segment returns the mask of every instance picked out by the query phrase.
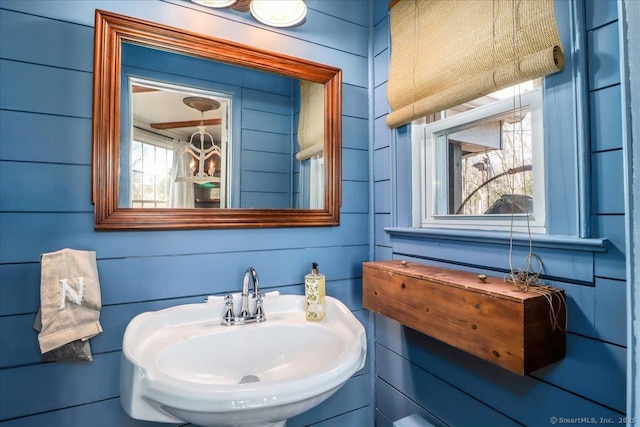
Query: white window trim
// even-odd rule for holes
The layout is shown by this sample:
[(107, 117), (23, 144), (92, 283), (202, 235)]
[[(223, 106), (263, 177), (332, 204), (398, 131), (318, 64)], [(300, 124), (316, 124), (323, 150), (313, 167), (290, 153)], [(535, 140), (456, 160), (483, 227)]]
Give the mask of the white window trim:
[[(544, 170), (544, 142), (542, 110), (542, 88), (537, 88), (512, 98), (502, 100), (480, 107), (428, 124), (423, 120), (413, 122), (411, 131), (412, 139), (412, 198), (414, 202), (412, 206), (413, 228), (445, 228), (532, 232), (546, 234), (545, 215), (544, 179), (546, 174)], [(538, 171), (534, 176), (534, 213), (527, 216), (522, 214), (512, 216), (498, 215), (476, 215), (472, 216), (450, 215), (436, 215), (434, 212), (436, 200), (436, 181), (434, 172), (436, 163), (435, 134), (445, 130), (472, 124), (480, 120), (513, 111), (514, 107), (519, 108), (529, 107), (532, 115), (532, 153), (534, 166)]]

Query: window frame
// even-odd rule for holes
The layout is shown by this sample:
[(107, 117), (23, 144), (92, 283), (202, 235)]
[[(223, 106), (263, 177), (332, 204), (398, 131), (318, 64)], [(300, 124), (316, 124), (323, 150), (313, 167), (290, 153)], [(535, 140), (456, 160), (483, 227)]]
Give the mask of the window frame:
[[(413, 123), (411, 132), (412, 138), (412, 172), (413, 226), (419, 228), (443, 227), (461, 229), (470, 229), (504, 231), (529, 231), (542, 234), (546, 233), (545, 218), (545, 174), (544, 148), (545, 144), (542, 88), (538, 87), (523, 93), (483, 105), (431, 123), (426, 123), (424, 119)], [(527, 215), (522, 214), (512, 215), (470, 215), (440, 214), (436, 213), (438, 172), (437, 136), (448, 131), (449, 133), (471, 127), (476, 123), (528, 107), (531, 113), (533, 169), (540, 172), (534, 174), (534, 213)]]
[[(145, 144), (151, 146), (154, 150), (161, 149), (169, 153), (173, 156), (173, 150), (169, 137), (155, 134), (136, 127), (133, 128), (133, 138), (131, 142), (131, 151), (129, 165), (129, 176), (133, 178), (135, 172), (133, 165), (133, 147), (136, 142), (141, 144), (144, 146)], [(129, 192), (129, 202), (131, 207), (135, 203), (139, 203), (148, 208), (145, 204), (154, 204), (153, 208), (158, 208), (157, 203), (164, 203), (157, 200), (133, 200), (133, 192), (131, 188)], [(169, 207), (170, 201), (170, 197), (166, 201), (166, 207)], [(154, 183), (154, 193), (157, 192), (157, 183)], [(144, 184), (144, 174), (149, 173), (143, 170), (142, 169), (143, 179)], [(169, 172), (169, 179), (171, 179), (171, 175)], [(173, 158), (171, 163), (173, 164)]]

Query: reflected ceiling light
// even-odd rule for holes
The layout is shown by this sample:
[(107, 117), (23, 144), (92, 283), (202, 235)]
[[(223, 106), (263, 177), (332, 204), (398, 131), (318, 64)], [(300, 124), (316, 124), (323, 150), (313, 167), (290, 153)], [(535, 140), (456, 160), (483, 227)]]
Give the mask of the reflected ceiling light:
[(215, 177), (215, 165), (213, 159), (211, 159), (205, 171), (205, 162), (214, 154), (221, 158), (221, 152), (220, 147), (216, 145), (211, 134), (208, 133), (204, 124), (204, 112), (219, 109), (221, 104), (215, 100), (202, 97), (187, 97), (183, 99), (184, 104), (201, 112), (201, 120), (197, 131), (192, 134), (188, 144), (185, 149), (193, 158), (186, 169), (187, 176), (180, 176), (176, 178), (176, 182), (188, 182), (201, 183), (220, 182), (220, 177)]
[(252, 0), (250, 7), (251, 14), (259, 21), (267, 25), (278, 27), (290, 27), (301, 23), (304, 19), (307, 12), (307, 8), (303, 0)]
[(250, 10), (253, 17), (260, 22), (267, 25), (275, 27), (291, 27), (299, 24), (303, 22), (307, 13), (307, 8), (304, 0), (190, 0), (196, 3), (209, 7), (222, 8), (231, 6), (234, 10), (243, 11)]
[(236, 2), (236, 0), (192, 0), (193, 2), (204, 6), (216, 8), (222, 8), (230, 6)]

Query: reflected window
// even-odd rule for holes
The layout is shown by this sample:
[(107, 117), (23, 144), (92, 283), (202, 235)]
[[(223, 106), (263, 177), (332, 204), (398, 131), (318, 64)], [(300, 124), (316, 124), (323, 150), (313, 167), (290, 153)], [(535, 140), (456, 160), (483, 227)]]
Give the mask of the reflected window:
[(132, 166), (131, 193), (131, 206), (135, 208), (169, 208), (171, 185), (171, 174), (173, 159), (173, 150), (160, 140), (155, 142), (142, 142), (140, 136), (133, 141), (131, 162)]

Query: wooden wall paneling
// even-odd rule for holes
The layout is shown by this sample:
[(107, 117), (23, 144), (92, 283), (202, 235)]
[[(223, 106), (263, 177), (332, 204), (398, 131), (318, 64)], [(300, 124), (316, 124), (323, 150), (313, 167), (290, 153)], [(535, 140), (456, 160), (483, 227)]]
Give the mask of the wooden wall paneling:
[(593, 214), (624, 214), (625, 210), (624, 205), (625, 198), (624, 193), (623, 170), (620, 166), (622, 163), (623, 153), (621, 149), (602, 152), (592, 154), (592, 211)]
[(42, 163), (59, 163), (89, 166), (91, 154), (91, 119), (50, 115), (16, 111), (0, 110), (0, 139), (6, 143), (0, 144), (0, 160), (41, 162)]
[(368, 131), (367, 120), (362, 118), (345, 116), (343, 114), (343, 123), (342, 130), (343, 134), (342, 142), (343, 150), (347, 148), (351, 149), (368, 150)]
[(441, 380), (440, 378), (399, 356), (383, 346), (376, 345), (376, 360), (379, 366), (377, 374), (383, 380), (395, 388), (400, 388), (403, 394), (415, 402), (417, 402), (429, 412), (437, 411), (437, 417), (447, 424), (455, 426), (473, 425), (477, 423), (494, 426), (514, 426), (514, 420), (498, 412), (475, 398), (464, 393)]
[(618, 19), (617, 2), (605, 1), (585, 1), (585, 13), (586, 29), (589, 30), (605, 25)]
[(626, 261), (624, 215), (596, 215), (594, 218), (596, 233), (600, 236), (606, 237), (609, 241), (607, 252), (594, 254), (595, 262), (594, 274), (599, 277), (623, 280), (626, 278)]
[(390, 237), (384, 230), (385, 227), (391, 226), (391, 214), (385, 213), (380, 214), (376, 213), (374, 217), (375, 225), (374, 229), (375, 239), (376, 244), (390, 247), (392, 246)]
[[(281, 109), (273, 112), (288, 113), (291, 107), (290, 103), (292, 88), (292, 84), (298, 84), (290, 77), (267, 73), (261, 71), (244, 68), (238, 74), (236, 70), (236, 77), (243, 83), (239, 85), (246, 88), (252, 88), (258, 91), (270, 92), (274, 94), (278, 94), (282, 96), (277, 103), (281, 104)], [(267, 93), (262, 99), (266, 101), (270, 97)], [(253, 105), (258, 106), (257, 103)]]
[(619, 62), (619, 51), (618, 34), (619, 30), (617, 22), (614, 22), (587, 33), (587, 41), (588, 81), (590, 90), (594, 90), (620, 83)]
[(533, 377), (541, 379), (562, 389), (567, 390), (620, 412), (625, 413), (626, 397), (625, 387), (626, 381), (626, 352), (624, 348), (574, 334), (567, 334), (567, 353), (564, 359), (551, 366), (542, 368), (532, 374)]
[(447, 427), (447, 424), (429, 412), (424, 408), (406, 396), (379, 377), (376, 377), (375, 387), (376, 391), (376, 400), (375, 404), (376, 408), (384, 414), (384, 416), (390, 420), (396, 421), (412, 414), (416, 414), (437, 427)]
[(374, 192), (375, 196), (374, 205), (374, 213), (392, 213), (391, 198), (391, 182), (388, 180), (384, 180), (382, 181), (378, 181), (374, 183)]
[(342, 155), (343, 166), (342, 171), (342, 178), (346, 181), (357, 181), (368, 182), (369, 172), (369, 162), (368, 151), (362, 150), (347, 149), (343, 148)]
[[(241, 188), (243, 192), (276, 193), (283, 193), (284, 197), (288, 197), (291, 177), (285, 172), (258, 172), (250, 170), (243, 171), (243, 176), (241, 184)], [(264, 194), (268, 197), (272, 197), (272, 194)], [(289, 205), (285, 205), (280, 207), (285, 209)]]
[(375, 182), (379, 181), (390, 180), (391, 178), (391, 165), (389, 160), (391, 151), (390, 147), (386, 147), (375, 150), (373, 154), (373, 177)]
[(311, 427), (325, 427), (348, 426), (369, 426), (372, 424), (370, 408), (366, 407), (360, 408), (320, 422), (312, 425)]
[(622, 148), (622, 121), (620, 85), (613, 85), (590, 93), (590, 128), (591, 148), (592, 152), (603, 151)]
[(291, 198), (288, 194), (282, 193), (247, 192), (241, 193), (240, 208), (251, 209), (281, 209), (290, 206)]
[(394, 427), (392, 421), (381, 411), (377, 408), (375, 410), (375, 427)]
[[(4, 232), (0, 244), (0, 315), (0, 329), (12, 331), (8, 338), (28, 345), (28, 350), (0, 357), (4, 366), (21, 366), (2, 370), (2, 408), (7, 403), (13, 407), (11, 415), (3, 412), (1, 418), (39, 413), (10, 421), (10, 425), (68, 425), (85, 420), (91, 424), (143, 426), (152, 424), (132, 420), (121, 411), (117, 398), (118, 348), (127, 319), (139, 311), (196, 300), (209, 293), (219, 293), (239, 289), (241, 274), (249, 263), (257, 266), (264, 288), (302, 293), (301, 281), (311, 261), (319, 261), (328, 277), (328, 290), (347, 299), (361, 321), (367, 319), (366, 311), (361, 310), (360, 266), (368, 257), (368, 201), (366, 165), (356, 165), (350, 172), (352, 194), (340, 227), (319, 230), (218, 230), (167, 232), (98, 233), (94, 232), (91, 213), (75, 212), (74, 204), (55, 203), (56, 212), (0, 212), (0, 226)], [(3, 143), (1, 159), (35, 162), (28, 167), (71, 170), (74, 164), (88, 166), (90, 141), (90, 120), (92, 50), (94, 10), (99, 8), (252, 44), (340, 67), (351, 98), (345, 120), (350, 125), (343, 127), (344, 147), (367, 150), (367, 51), (353, 53), (366, 46), (368, 28), (340, 17), (312, 10), (308, 18), (324, 28), (335, 25), (341, 29), (332, 38), (310, 34), (302, 26), (292, 38), (287, 30), (266, 30), (258, 25), (245, 26), (227, 15), (184, 2), (159, 2), (153, 5), (103, 1), (93, 3), (45, 2), (17, 2), (3, 1), (2, 20), (9, 14), (17, 18), (15, 30), (35, 34), (20, 40), (24, 49), (2, 49), (1, 55), (12, 54), (12, 70), (6, 73), (3, 60), (2, 83), (19, 77), (14, 95), (2, 98), (2, 108), (25, 111), (2, 111), (1, 139), (18, 136), (19, 125), (5, 126), (7, 119), (22, 119), (26, 127), (57, 128), (24, 148), (8, 149)], [(84, 366), (38, 363), (37, 341), (30, 325), (39, 301), (39, 255), (64, 247), (97, 250), (104, 304), (102, 317), (105, 332), (93, 340), (94, 363)], [(20, 388), (10, 397), (8, 384), (36, 376), (42, 384), (56, 381), (61, 377), (83, 378), (83, 385), (74, 393), (43, 399), (46, 407), (28, 402), (25, 391)], [(361, 414), (368, 416), (369, 379), (361, 380), (363, 387), (356, 395), (364, 398), (364, 408), (331, 409), (332, 403), (327, 403), (321, 412), (343, 419), (363, 419)], [(48, 99), (41, 104), (32, 96), (23, 96), (44, 81), (73, 90), (71, 98), (63, 92), (44, 92)], [(211, 265), (233, 277), (230, 281), (214, 281), (207, 270)], [(29, 152), (52, 150), (44, 144), (57, 142), (68, 151), (56, 150), (50, 158)], [(4, 207), (32, 207), (12, 197)], [(33, 43), (37, 37), (47, 38), (45, 53)], [(358, 12), (360, 21), (368, 17), (366, 8)], [(20, 339), (15, 339), (26, 327), (30, 330)], [(12, 405), (12, 398), (23, 401), (22, 405)]]
[[(213, 87), (228, 85), (258, 90), (262, 87), (272, 93), (283, 95), (289, 95), (289, 79), (282, 76), (267, 74), (220, 62), (211, 61), (185, 55), (180, 55), (131, 43), (123, 43), (122, 50), (122, 61), (123, 69), (130, 69), (137, 70), (137, 74), (145, 74), (149, 72), (161, 73), (166, 76), (170, 76), (171, 80), (178, 78), (199, 80), (210, 82)], [(263, 77), (262, 86), (256, 75)]]
[(291, 169), (291, 156), (287, 154), (277, 153), (273, 153), (266, 151), (243, 150), (241, 163), (243, 171), (255, 171), (277, 173), (289, 173)]
[[(293, 233), (282, 233), (282, 229), (228, 230), (205, 230), (184, 232), (177, 238), (170, 233), (160, 231), (115, 233), (111, 232), (95, 233), (93, 229), (93, 215), (88, 213), (3, 213), (0, 217), (0, 228), (4, 234), (0, 242), (0, 264), (39, 262), (40, 254), (57, 250), (66, 247), (95, 250), (100, 258), (193, 254), (203, 252), (210, 254), (225, 252), (236, 252), (250, 250), (262, 250), (305, 247), (338, 246), (366, 244), (367, 238), (361, 232), (367, 228), (366, 209), (367, 195), (359, 192), (367, 184), (351, 183), (346, 187), (353, 187), (353, 193), (347, 193), (352, 199), (344, 205), (354, 210), (341, 219), (342, 227), (324, 228), (320, 234), (317, 229), (298, 229)], [(205, 250), (201, 245), (202, 241), (208, 242)], [(30, 227), (22, 226), (25, 221)]]
[[(362, 13), (363, 9), (363, 5), (357, 2), (329, 2), (322, 0), (306, 0), (307, 8), (341, 19), (348, 21), (351, 23), (367, 27), (368, 23), (368, 16)], [(366, 50), (360, 53), (365, 55)]]
[[(270, 75), (265, 76), (261, 76), (262, 84), (257, 90), (249, 89), (243, 84), (242, 96), (243, 108), (269, 112), (285, 115), (290, 115), (292, 108), (291, 85), (296, 83), (288, 79), (285, 82), (289, 90), (284, 94), (280, 94), (272, 91), (268, 78)], [(281, 78), (281, 76), (275, 76)]]
[[(93, 66), (93, 28), (75, 23), (49, 19), (45, 17), (15, 12), (10, 10), (0, 9), (0, 58), (23, 62), (87, 72), (92, 72)], [(69, 40), (74, 42), (74, 49), (69, 49)]]
[(386, 116), (375, 118), (374, 123), (374, 149), (377, 150), (381, 148), (388, 147), (390, 144), (391, 134), (391, 130), (387, 127), (386, 122)]
[(387, 101), (386, 100), (387, 86), (386, 82), (374, 88), (375, 99), (374, 102), (374, 115), (376, 119), (384, 115), (388, 114), (389, 108)]
[(389, 67), (389, 58), (385, 49), (379, 54), (374, 57), (374, 87), (378, 87), (385, 84), (388, 79)]
[(606, 279), (596, 277), (595, 296), (597, 303), (595, 307), (595, 324), (596, 336), (604, 341), (618, 345), (623, 347), (627, 347), (627, 323), (626, 306), (627, 282), (619, 280)]
[[(122, 338), (126, 327), (131, 319), (142, 312), (151, 311), (182, 304), (194, 303), (203, 301), (204, 297), (188, 297), (136, 303), (108, 305), (102, 307), (100, 314), (100, 321), (103, 326), (103, 332), (90, 340), (91, 350), (94, 355), (109, 352), (121, 350)], [(2, 338), (2, 344), (0, 350), (0, 368), (13, 367), (30, 364), (41, 364), (41, 354), (37, 337), (38, 333), (32, 328), (36, 314), (34, 313), (0, 317), (0, 330)], [(11, 331), (22, 331), (21, 334), (11, 335)], [(4, 339), (10, 335), (13, 339)]]
[[(485, 404), (525, 425), (544, 425), (549, 422), (550, 416), (563, 417), (604, 417), (616, 420), (621, 413), (596, 402), (550, 383), (528, 376), (521, 377), (501, 369), (463, 352), (457, 350), (381, 316), (376, 316), (376, 336), (379, 344), (402, 356), (423, 369), (435, 374), (444, 381), (485, 403)], [(591, 367), (601, 370), (595, 376), (599, 378), (606, 378), (608, 374), (613, 374), (615, 379), (620, 377), (616, 366), (597, 366), (595, 362)], [(588, 355), (576, 352), (575, 357), (588, 360)], [(581, 375), (588, 378), (591, 374), (580, 369)], [(593, 384), (587, 382), (587, 389), (592, 388)], [(606, 389), (605, 385), (601, 383), (600, 387)], [(559, 368), (551, 366), (550, 370)]]
[(376, 245), (374, 249), (374, 259), (378, 260), (391, 259), (392, 255), (392, 251), (393, 251), (391, 247)]
[[(335, 247), (330, 250), (323, 248), (306, 248), (238, 253), (208, 254), (156, 257), (136, 257), (105, 259), (97, 259), (103, 305), (204, 295), (240, 290), (245, 269), (254, 265), (260, 277), (264, 289), (303, 283), (304, 275), (308, 273), (312, 262), (318, 262), (328, 281), (360, 280), (361, 263), (367, 259), (367, 245), (356, 246)], [(11, 315), (36, 312), (39, 306), (40, 278), (40, 263), (1, 266), (2, 276), (2, 315)], [(352, 298), (361, 294), (361, 290), (357, 290)]]
[(91, 174), (90, 167), (86, 165), (78, 165), (16, 162), (0, 161), (0, 191), (3, 195), (0, 199), (0, 211), (58, 212), (63, 211), (74, 212), (93, 212), (93, 207), (90, 202), (91, 186)]
[(290, 154), (291, 152), (291, 137), (287, 134), (271, 133), (258, 131), (249, 129), (242, 129), (241, 136), (242, 145), (244, 149), (256, 151), (264, 150), (267, 146), (271, 152), (277, 153)]
[(247, 129), (290, 135), (291, 127), (290, 117), (285, 115), (274, 113), (243, 108), (242, 113), (242, 121), (241, 125), (243, 129)]
[[(90, 364), (51, 363), (32, 365), (11, 369), (0, 370), (0, 402), (0, 420), (8, 419), (97, 401), (112, 398), (119, 395), (119, 378), (120, 352), (114, 352), (94, 356)], [(34, 398), (34, 390), (38, 391), (38, 398)]]
[(337, 247), (328, 252), (325, 248), (301, 248), (273, 251), (218, 254), (214, 256), (206, 254), (178, 257), (131, 258), (100, 261), (98, 266), (103, 294), (103, 303), (108, 304), (114, 302), (137, 301), (194, 295), (203, 295), (241, 290), (242, 276), (247, 267), (252, 266), (257, 270), (262, 287), (266, 289), (284, 285), (302, 283), (304, 275), (308, 273), (312, 262), (318, 262), (321, 270), (328, 280), (342, 280), (359, 276), (360, 263), (366, 259), (366, 246)]
[[(98, 0), (84, 5), (71, 0), (63, 0), (55, 3), (41, 2), (22, 2), (18, 0), (7, 0), (3, 2), (3, 8), (93, 27), (94, 23), (93, 14), (95, 8), (182, 28), (188, 28), (192, 31), (255, 46), (269, 50), (275, 50), (303, 58), (339, 67), (344, 70), (345, 83), (367, 86), (367, 50), (357, 53), (348, 52), (354, 47), (363, 45), (357, 37), (366, 37), (366, 29), (343, 20), (311, 10), (304, 28), (293, 37), (290, 36), (289, 30), (277, 30), (273, 28), (262, 27), (250, 17), (251, 25), (242, 26), (243, 31), (238, 31), (238, 22), (230, 18), (223, 12), (215, 12), (203, 7), (181, 1), (159, 3), (152, 8), (139, 4), (106, 0)], [(324, 28), (338, 24), (342, 25), (341, 32), (335, 32), (335, 40), (341, 48), (337, 49), (325, 37), (328, 32), (317, 30), (324, 42), (313, 40), (313, 36), (307, 25), (312, 16)], [(75, 4), (75, 8), (66, 7)]]
[[(0, 317), (0, 369), (28, 364), (40, 363), (41, 359), (40, 349), (38, 344), (37, 333), (33, 328), (33, 324), (35, 319), (35, 313), (31, 314), (26, 314)], [(21, 331), (21, 333), (16, 335), (12, 333), (15, 331)]]
[(2, 71), (0, 75), (0, 84), (3, 89), (3, 95), (0, 99), (0, 108), (4, 109), (87, 118), (91, 118), (92, 104), (91, 92), (92, 84), (92, 73), (5, 60), (0, 60), (0, 67)]
[(368, 203), (369, 199), (368, 182), (352, 181), (343, 181), (342, 194), (342, 202), (341, 213), (368, 213), (369, 211)]
[(366, 86), (359, 86), (344, 84), (343, 87), (343, 93), (342, 97), (343, 103), (343, 116), (347, 116), (367, 119), (366, 113), (368, 106), (368, 94)]
[(160, 424), (146, 421), (136, 420), (128, 416), (122, 408), (118, 396), (113, 398), (63, 409), (56, 410), (35, 415), (15, 419), (3, 422), (3, 427), (23, 427), (46, 426), (81, 426), (104, 427), (145, 427), (174, 426), (178, 424)]
[[(510, 387), (508, 378), (494, 377), (479, 363), (470, 363), (460, 353), (429, 341), (413, 331), (395, 326), (388, 331), (390, 320), (376, 316), (377, 341), (455, 386), (499, 410), (508, 404), (522, 408), (523, 416), (513, 415), (517, 420), (528, 425), (547, 424), (551, 415), (561, 417), (563, 408), (572, 408), (570, 413), (599, 414), (617, 420), (617, 414), (624, 410), (624, 398), (619, 394), (624, 392), (624, 348), (601, 341), (619, 344), (623, 338), (624, 300), (620, 289), (624, 287), (624, 215), (616, 214), (593, 216), (595, 235), (611, 239), (608, 252), (576, 254), (549, 251), (542, 258), (558, 260), (554, 268), (559, 280), (550, 280), (550, 285), (565, 289), (569, 308), (569, 330), (579, 335), (569, 334), (571, 359), (549, 368), (550, 372), (536, 371), (535, 375), (544, 376), (544, 383), (534, 383), (525, 387)], [(618, 80), (617, 3), (586, 1), (586, 28), (595, 30), (586, 36), (589, 55), (590, 111), (590, 132), (594, 153), (620, 148), (620, 109)], [(505, 268), (499, 260), (501, 251), (490, 245), (482, 247), (452, 242), (450, 256), (446, 245), (439, 241), (422, 241), (411, 244), (402, 239), (394, 240), (394, 254), (384, 246), (375, 246), (375, 259), (411, 259), (445, 267), (483, 271), (482, 267), (492, 270)], [(550, 200), (552, 222), (549, 226), (549, 233), (565, 234), (572, 224), (563, 218), (567, 212), (575, 210), (563, 200)], [(563, 143), (549, 166), (555, 172), (548, 178), (551, 183), (566, 182), (556, 163), (577, 155)], [(552, 141), (572, 140), (573, 136), (561, 124), (566, 118), (554, 117), (545, 132)], [(376, 149), (389, 145), (382, 107), (381, 112), (376, 114), (374, 143)], [(549, 77), (547, 84), (551, 102), (571, 87), (571, 83), (557, 75)], [(541, 398), (544, 393), (559, 401), (552, 413), (532, 414), (540, 405), (536, 406), (534, 396)], [(620, 199), (605, 200), (608, 189), (604, 183), (610, 180), (599, 166), (593, 176), (603, 191), (598, 205), (610, 206)], [(389, 32), (385, 30), (374, 36), (382, 46)], [(390, 425), (389, 419), (380, 414), (377, 418), (378, 425)], [(606, 165), (609, 170), (621, 171), (620, 164), (613, 161)], [(376, 229), (376, 242), (384, 242), (384, 232)], [(565, 50), (571, 44), (564, 29), (562, 34)], [(381, 90), (375, 93), (376, 101), (385, 97), (386, 93)], [(385, 9), (374, 7), (382, 18), (388, 13)], [(376, 191), (376, 197), (390, 198), (391, 191), (382, 194)], [(556, 10), (564, 20), (567, 10), (563, 7)], [(547, 392), (538, 392), (538, 387), (549, 388)], [(614, 386), (617, 391), (602, 396)], [(475, 259), (472, 266), (467, 264), (469, 258)], [(497, 263), (487, 262), (494, 255)], [(593, 378), (589, 373), (591, 369), (596, 369)], [(402, 130), (395, 133), (395, 137), (401, 137)], [(485, 383), (496, 384), (497, 390)], [(485, 257), (481, 251), (493, 253)]]
[[(377, 57), (381, 53), (389, 47), (389, 18), (387, 14), (388, 10), (385, 10), (381, 17), (377, 21), (376, 19), (374, 24), (373, 45), (373, 55)], [(378, 72), (377, 67), (374, 70), (374, 72)], [(377, 9), (374, 14), (378, 12)], [(388, 64), (385, 66), (388, 67)]]
[[(478, 268), (487, 268), (499, 271), (508, 272), (509, 266), (509, 245), (486, 244), (478, 242), (464, 242), (464, 251), (461, 251), (460, 242), (441, 239), (431, 239), (427, 240), (395, 237), (394, 242), (394, 252), (399, 255), (406, 255), (426, 258), (431, 260), (444, 261), (459, 265), (474, 266)], [(586, 251), (555, 250), (547, 248), (538, 248), (534, 243), (533, 250), (541, 257), (544, 267), (544, 275), (551, 279), (568, 281), (576, 283), (593, 284), (593, 253)], [(511, 259), (514, 267), (524, 268), (524, 262), (529, 250), (528, 246), (513, 245)]]
[(370, 380), (369, 374), (353, 376), (345, 385), (327, 400), (327, 404), (317, 406), (304, 413), (292, 418), (287, 421), (287, 427), (297, 427), (313, 425), (319, 421), (337, 416), (350, 410), (361, 408), (369, 404), (369, 399), (368, 384)]

